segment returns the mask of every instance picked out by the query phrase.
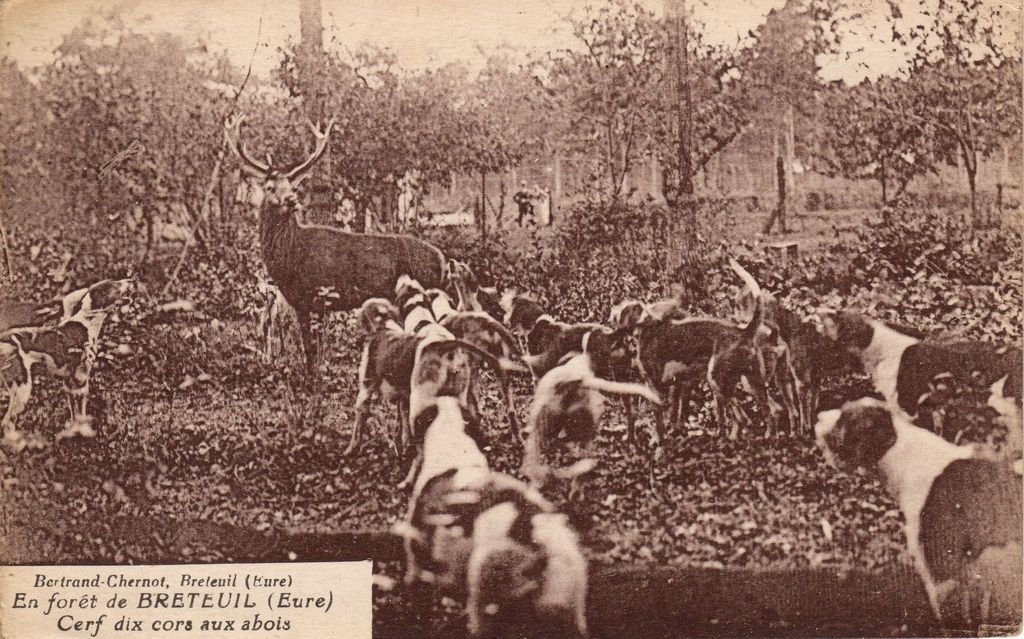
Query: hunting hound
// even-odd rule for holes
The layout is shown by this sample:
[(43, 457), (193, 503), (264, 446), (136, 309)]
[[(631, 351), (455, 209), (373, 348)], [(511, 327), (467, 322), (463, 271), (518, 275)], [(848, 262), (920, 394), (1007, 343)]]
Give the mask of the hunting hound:
[(1022, 532), (1021, 481), (1004, 461), (981, 456), (974, 447), (955, 445), (913, 423), (878, 400), (866, 398), (845, 404), (842, 409), (819, 412), (815, 431), (818, 443), (830, 464), (844, 469), (878, 469), (903, 513), (908, 551), (923, 582), (932, 609), (938, 621), (943, 619), (944, 600), (959, 586), (964, 621), (1009, 623), (1018, 626), (1021, 618), (1021, 592)]

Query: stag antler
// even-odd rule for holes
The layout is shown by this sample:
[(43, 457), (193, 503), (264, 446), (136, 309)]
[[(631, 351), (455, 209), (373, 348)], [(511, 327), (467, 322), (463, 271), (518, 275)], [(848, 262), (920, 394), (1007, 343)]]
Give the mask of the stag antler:
[(240, 128), (245, 116), (240, 114), (233, 119), (228, 117), (225, 121), (225, 140), (228, 146), (237, 157), (241, 160), (243, 170), (253, 176), (264, 178), (270, 173), (270, 165), (262, 163), (249, 155), (244, 146), (240, 141)]
[(329, 136), (336, 119), (332, 117), (328, 122), (326, 127), (322, 130), (319, 127), (319, 123), (315, 125), (307, 120), (307, 124), (311, 130), (316, 141), (316, 145), (313, 151), (306, 160), (291, 168), (286, 174), (289, 179), (296, 180), (301, 180), (306, 172), (322, 155), (326, 149)]

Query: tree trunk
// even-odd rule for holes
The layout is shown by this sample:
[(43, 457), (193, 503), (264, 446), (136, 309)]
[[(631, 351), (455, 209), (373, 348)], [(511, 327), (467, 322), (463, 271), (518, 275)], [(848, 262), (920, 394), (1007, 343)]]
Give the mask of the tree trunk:
[(780, 229), (785, 229), (783, 221), (785, 217), (786, 199), (787, 199), (785, 173), (784, 160), (781, 156), (776, 156), (776, 178), (778, 197), (777, 207), (771, 213), (763, 229), (762, 234), (769, 235), (776, 219), (780, 219)]
[(3, 270), (0, 273), (0, 279), (5, 279), (13, 283), (14, 276), (11, 256), (5, 227), (1, 216), (0, 218), (0, 252), (3, 252), (0, 256), (0, 266)]
[[(786, 185), (789, 198), (790, 209), (795, 213), (799, 206), (799, 200), (794, 173), (795, 157), (795, 118), (793, 105), (789, 102), (786, 107), (785, 158), (786, 165), (785, 167)], [(782, 233), (787, 233), (786, 220), (784, 216), (780, 220), (780, 229)]]
[(685, 294), (694, 299), (701, 297), (704, 282), (696, 249), (697, 237), (697, 220), (692, 167), (692, 102), (689, 81), (687, 9), (684, 0), (666, 0), (665, 15), (670, 26), (666, 51), (666, 66), (669, 80), (668, 87), (671, 102), (674, 106), (675, 116), (672, 128), (676, 143), (676, 171), (674, 177), (667, 169), (663, 170), (663, 193), (667, 203), (673, 211), (674, 224), (669, 225), (669, 236), (666, 242), (668, 253), (666, 261), (670, 280), (663, 283), (666, 293), (671, 280), (681, 283)]
[(887, 195), (887, 177), (885, 168), (884, 157), (880, 162), (880, 172), (881, 194), (881, 202), (883, 207), (887, 206), (888, 202)]
[[(327, 118), (328, 86), (323, 80), (324, 55), (321, 0), (299, 0), (300, 31), (299, 64), (298, 68), (302, 92), (304, 93), (306, 115), (311, 122), (322, 122)], [(333, 224), (333, 197), (327, 207), (313, 206), (307, 212), (308, 221), (317, 224)], [(318, 163), (323, 170), (324, 182), (333, 191), (333, 177), (330, 143)]]
[(486, 239), (487, 233), (487, 228), (486, 221), (487, 211), (486, 207), (487, 203), (486, 188), (486, 172), (482, 171), (481, 174), (481, 201), (480, 214), (478, 222), (482, 239)]

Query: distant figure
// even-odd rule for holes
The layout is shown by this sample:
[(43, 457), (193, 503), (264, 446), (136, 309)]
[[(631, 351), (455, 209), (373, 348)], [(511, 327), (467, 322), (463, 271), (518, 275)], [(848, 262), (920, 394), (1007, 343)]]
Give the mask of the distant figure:
[(528, 217), (532, 222), (535, 214), (533, 200), (535, 196), (528, 188), (525, 179), (520, 184), (520, 188), (513, 197), (513, 201), (517, 204), (519, 213), (518, 218), (518, 222), (519, 226), (523, 226), (524, 221), (524, 217)]

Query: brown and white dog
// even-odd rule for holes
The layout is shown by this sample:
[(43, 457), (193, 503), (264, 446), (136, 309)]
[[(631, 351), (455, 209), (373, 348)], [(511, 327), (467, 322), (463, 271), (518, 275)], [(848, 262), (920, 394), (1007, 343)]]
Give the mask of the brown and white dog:
[[(629, 337), (628, 343), (632, 359), (631, 366), (640, 375), (637, 334), (638, 327), (669, 319), (681, 320), (686, 317), (679, 305), (678, 300), (666, 299), (648, 304), (637, 300), (626, 300), (612, 307), (609, 314), (609, 324), (613, 329), (626, 333)], [(678, 383), (672, 386), (668, 395), (669, 409), (669, 422), (678, 428), (682, 410), (681, 387)], [(625, 397), (622, 401), (627, 409), (627, 423), (630, 441), (635, 443), (635, 434), (634, 421), (629, 413), (631, 398)], [(615, 377), (621, 381), (626, 378)]]
[(830, 463), (844, 469), (878, 469), (903, 514), (908, 549), (924, 584), (934, 615), (943, 620), (943, 602), (956, 587), (960, 587), (964, 622), (1005, 623), (1019, 627), (1021, 615), (1022, 482), (1003, 460), (980, 456), (973, 447), (955, 445), (928, 431), (918, 427), (877, 399), (865, 398), (819, 414), (815, 430), (818, 443)]
[[(784, 409), (790, 434), (812, 435), (822, 377), (826, 370), (836, 364), (827, 357), (829, 347), (816, 322), (801, 318), (799, 314), (784, 306), (770, 293), (762, 293), (764, 331), (759, 333), (756, 339), (766, 374), (772, 410)], [(754, 300), (748, 289), (744, 290), (738, 299), (740, 307), (753, 308)], [(781, 402), (773, 401), (776, 393)]]
[(116, 304), (129, 293), (134, 283), (131, 279), (105, 280), (69, 293), (62, 299), (63, 316), (57, 326), (14, 328), (0, 335), (0, 367), (8, 393), (8, 408), (4, 419), (5, 439), (15, 449), (23, 448), (23, 442), (15, 427), (16, 418), (24, 409), (31, 395), (33, 383), (32, 367), (37, 364), (43, 364), (48, 374), (60, 379), (69, 404), (72, 420), (86, 418), (91, 377), (98, 355), (100, 334), (105, 320)]
[[(434, 398), (440, 395), (453, 395), (459, 397), (465, 407), (469, 401), (467, 383), (471, 376), (468, 355), (479, 357), (497, 367), (501, 367), (491, 356), (474, 345), (454, 337), (449, 331), (433, 321), (420, 328), (419, 335), (409, 333), (400, 325), (398, 311), (390, 301), (382, 298), (371, 298), (363, 303), (357, 315), (367, 333), (362, 352), (359, 370), (359, 388), (355, 405), (356, 419), (349, 444), (343, 454), (348, 455), (358, 447), (370, 407), (369, 402), (378, 391), (399, 407), (399, 426), (392, 440), (395, 451), (404, 451), (411, 443), (411, 419)], [(400, 486), (410, 483), (416, 467), (415, 462), (409, 475)]]
[(371, 298), (364, 302), (357, 314), (359, 322), (367, 332), (360, 359), (357, 397), (355, 406), (356, 418), (350, 441), (343, 454), (347, 456), (359, 446), (365, 422), (369, 415), (370, 401), (378, 391), (398, 407), (398, 425), (394, 434), (390, 439), (396, 454), (408, 447), (407, 429), (407, 414), (410, 383), (416, 350), (419, 339), (403, 330), (397, 310), (391, 302), (382, 298)]
[(524, 359), (530, 367), (535, 379), (539, 379), (556, 366), (568, 354), (574, 352), (582, 352), (582, 341), (584, 336), (593, 330), (603, 328), (600, 324), (590, 323), (580, 323), (570, 324), (556, 320), (544, 311), (537, 301), (530, 296), (512, 291), (507, 291), (502, 297), (500, 304), (504, 312), (504, 324), (525, 343), (525, 352)]
[(504, 313), (500, 303), (501, 297), (495, 288), (482, 286), (471, 268), (466, 264), (457, 260), (449, 260), (445, 273), (446, 281), (450, 282), (455, 289), (457, 297), (457, 311), (475, 311), (484, 312), (494, 319), (499, 322), (503, 321)]
[[(490, 354), (474, 345), (455, 337), (447, 328), (436, 323), (428, 323), (419, 329), (410, 382), (409, 409), (410, 417), (413, 423), (418, 414), (439, 397), (455, 397), (462, 408), (475, 420), (480, 415), (474, 399), (470, 394), (470, 382), (473, 377), (470, 355), (485, 362), (500, 376), (502, 372), (501, 362)], [(398, 485), (402, 488), (411, 483), (424, 451), (420, 450), (405, 480)]]
[[(712, 389), (715, 418), (720, 431), (727, 431), (726, 412), (740, 413), (735, 407), (737, 385), (742, 384), (754, 398), (763, 415), (770, 415), (764, 373), (754, 342), (761, 327), (762, 309), (760, 290), (753, 278), (734, 261), (730, 260), (731, 266), (755, 294), (754, 314), (746, 326), (738, 326), (728, 321), (716, 318), (697, 318), (653, 320), (642, 324), (636, 330), (638, 365), (646, 382), (664, 396), (675, 385), (679, 385), (678, 401), (685, 407), (694, 388), (704, 379)], [(664, 434), (664, 410), (655, 408), (655, 439), (656, 455), (661, 455), (660, 442)], [(734, 437), (738, 428), (738, 421), (733, 428)]]
[(1024, 359), (1020, 348), (977, 341), (933, 342), (853, 312), (821, 311), (822, 333), (834, 347), (859, 357), (865, 370), (872, 378), (875, 388), (891, 405), (897, 406), (919, 423), (939, 432), (943, 432), (941, 398), (936, 398), (937, 381), (986, 395), (977, 402), (992, 407), (1007, 425), (1007, 447), (1011, 455), (1020, 456), (1022, 434), (1021, 409)]
[(477, 295), (480, 287), (477, 279), (471, 268), (466, 263), (451, 258), (447, 263), (443, 279), (455, 288), (457, 299), (457, 309), (461, 311), (484, 311)]
[(489, 508), (476, 519), (473, 532), (473, 548), (467, 567), (469, 597), (467, 601), (468, 627), (473, 637), (505, 636), (509, 627), (518, 628), (527, 625), (532, 636), (585, 638), (589, 636), (586, 618), (587, 562), (580, 548), (578, 537), (564, 514), (541, 510), (527, 500), (508, 500)]
[[(522, 357), (515, 337), (499, 322), (483, 311), (459, 311), (451, 314), (443, 314), (440, 320), (440, 324), (458, 338), (477, 347), (495, 358), (499, 365), (496, 376), (506, 409), (506, 416), (511, 430), (521, 444), (523, 440), (519, 427), (509, 374), (513, 372), (527, 372), (527, 369), (513, 361), (512, 357)], [(475, 403), (474, 381), (471, 379), (470, 389), (471, 401)]]
[(416, 334), (423, 330), (427, 325), (437, 323), (432, 311), (430, 302), (427, 298), (426, 291), (417, 280), (403, 274), (398, 278), (395, 288), (395, 304), (399, 311), (405, 331), (409, 333)]
[[(464, 582), (464, 566), (468, 557), (468, 550), (459, 551), (459, 547), (465, 548), (468, 535), (452, 528), (459, 519), (439, 518), (440, 514), (449, 514), (449, 495), (485, 483), (489, 477), (489, 465), (481, 449), (479, 423), (466, 414), (456, 397), (437, 397), (413, 417), (413, 435), (421, 449), (422, 465), (417, 475), (406, 517), (393, 530), (403, 538), (406, 554), (405, 584), (423, 580), (438, 580), (454, 588)], [(423, 572), (429, 568), (429, 576)]]
[(8, 402), (2, 422), (5, 444), (16, 452), (20, 452), (26, 444), (24, 437), (17, 430), (17, 419), (25, 409), (31, 397), (33, 386), (32, 368), (35, 364), (42, 363), (43, 357), (42, 353), (26, 352), (21, 346), (21, 340), (16, 333), (0, 335), (0, 378), (7, 392)]
[(531, 630), (558, 631), (554, 636), (586, 636), (586, 617), (587, 566), (576, 535), (567, 522), (541, 494), (516, 478), (488, 471), (470, 440), (477, 429), (470, 423), (459, 424), (459, 406), (450, 398), (440, 398), (437, 405), (421, 414), (417, 431), (425, 430), (425, 465), (417, 482), (406, 518), (392, 529), (402, 537), (406, 550), (406, 582), (431, 581), (442, 591), (455, 596), (465, 596), (471, 637), (492, 636), (500, 629), (528, 624)]
[[(596, 372), (605, 368), (607, 357), (614, 347), (598, 344), (614, 338), (612, 330), (602, 328), (583, 335), (582, 353), (569, 356), (566, 361), (547, 372), (538, 382), (529, 412), (529, 434), (525, 447), (521, 470), (532, 484), (542, 489), (552, 476), (572, 479), (571, 497), (578, 491), (578, 477), (594, 466), (587, 454), (597, 435), (604, 406), (603, 392), (625, 395), (642, 396), (656, 405), (661, 404), (658, 394), (643, 384), (613, 381), (598, 377)], [(563, 433), (566, 441), (583, 447), (582, 463), (573, 465), (566, 469), (554, 470), (544, 461), (544, 456)], [(591, 341), (598, 343), (591, 348)]]

